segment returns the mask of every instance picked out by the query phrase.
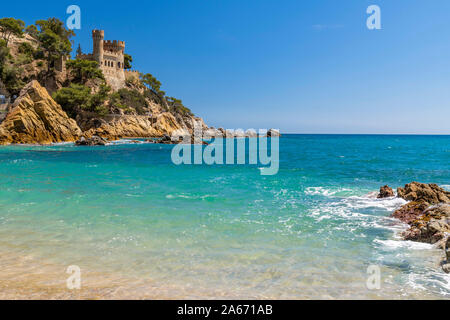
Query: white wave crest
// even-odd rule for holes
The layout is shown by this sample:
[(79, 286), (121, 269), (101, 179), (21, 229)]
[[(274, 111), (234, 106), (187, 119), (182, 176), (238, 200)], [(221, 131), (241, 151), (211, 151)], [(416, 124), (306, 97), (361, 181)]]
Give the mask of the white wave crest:
[(345, 188), (338, 188), (334, 190), (333, 189), (329, 189), (322, 187), (309, 187), (305, 189), (305, 194), (310, 195), (319, 195), (328, 196), (326, 197), (334, 196), (339, 193), (344, 192), (352, 192), (353, 190)]
[(383, 246), (385, 249), (392, 250), (403, 248), (413, 250), (426, 250), (433, 249), (433, 245), (426, 243), (409, 241), (401, 240), (385, 240), (375, 239), (373, 242)]

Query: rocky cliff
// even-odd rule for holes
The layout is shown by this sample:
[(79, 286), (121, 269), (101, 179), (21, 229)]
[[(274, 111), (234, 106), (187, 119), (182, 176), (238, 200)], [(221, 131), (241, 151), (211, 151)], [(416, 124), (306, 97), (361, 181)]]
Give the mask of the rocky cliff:
[[(66, 141), (74, 141), (83, 136), (87, 138), (95, 136), (110, 140), (139, 137), (160, 137), (171, 134), (175, 131), (185, 134), (193, 132), (194, 124), (199, 125), (205, 132), (208, 128), (201, 118), (195, 117), (190, 110), (182, 105), (181, 100), (168, 97), (157, 89), (151, 89), (139, 79), (130, 79), (118, 90), (105, 91), (104, 95), (97, 95), (105, 83), (101, 77), (77, 78), (76, 66), (67, 66), (65, 62), (69, 57), (63, 57), (49, 66), (46, 50), (35, 36), (25, 33), (23, 37), (12, 36), (6, 49), (9, 54), (2, 63), (13, 70), (16, 78), (14, 82), (8, 82), (8, 89), (0, 82), (0, 93), (12, 96), (19, 96), (14, 105), (7, 105), (9, 112), (4, 120), (5, 112), (0, 113), (0, 144), (18, 143), (43, 144)], [(82, 91), (90, 89), (90, 93)]]
[(28, 143), (47, 144), (59, 142), (75, 141), (81, 136), (82, 132), (74, 120), (70, 118), (48, 93), (37, 81), (33, 80), (23, 88), (18, 99), (17, 98), (8, 114), (0, 126), (0, 144), (19, 143)]
[(144, 137), (160, 137), (166, 134), (171, 135), (175, 130), (189, 131), (187, 127), (179, 123), (171, 113), (167, 112), (162, 113), (152, 117), (135, 115), (125, 115), (109, 118), (92, 120), (88, 122), (98, 122), (92, 127), (84, 132), (84, 136), (88, 138), (94, 135), (110, 140), (115, 140), (123, 138)]
[(122, 138), (145, 137), (161, 137), (165, 135), (170, 135), (176, 131), (182, 133), (192, 133), (194, 122), (204, 129), (208, 128), (201, 118), (190, 116), (181, 118), (169, 112), (156, 113), (151, 116), (129, 115), (116, 115), (101, 117), (86, 117), (75, 120), (70, 118), (41, 85), (34, 80), (25, 86), (4, 120), (0, 125), (0, 144), (22, 143), (33, 144), (48, 144), (58, 142), (74, 142), (82, 136), (87, 138), (98, 136), (110, 140), (117, 140)]

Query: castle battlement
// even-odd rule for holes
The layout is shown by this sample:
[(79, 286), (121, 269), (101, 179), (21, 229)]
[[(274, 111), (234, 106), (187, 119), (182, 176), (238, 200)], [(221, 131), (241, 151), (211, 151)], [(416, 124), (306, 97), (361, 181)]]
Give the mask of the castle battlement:
[(108, 84), (115, 90), (122, 88), (125, 84), (124, 59), (125, 42), (116, 40), (104, 40), (104, 31), (96, 29), (92, 31), (93, 45), (93, 53), (84, 56), (98, 62), (99, 66), (102, 70)]
[(103, 40), (104, 35), (104, 31), (103, 30), (99, 30), (95, 29), (93, 30), (92, 31), (92, 35), (93, 39), (95, 37), (101, 37)]
[(120, 41), (114, 40), (113, 41), (109, 40), (104, 40), (104, 45), (107, 45), (121, 47), (125, 47), (125, 43), (124, 41)]

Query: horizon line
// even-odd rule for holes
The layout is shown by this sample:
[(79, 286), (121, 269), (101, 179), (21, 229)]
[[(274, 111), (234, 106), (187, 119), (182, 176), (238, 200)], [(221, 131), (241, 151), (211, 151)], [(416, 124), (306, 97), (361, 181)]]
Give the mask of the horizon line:
[(443, 134), (437, 133), (304, 133), (284, 132), (280, 131), (281, 134), (290, 134), (295, 135), (293, 134), (300, 135), (395, 135), (414, 136), (450, 136), (450, 133), (441, 133)]

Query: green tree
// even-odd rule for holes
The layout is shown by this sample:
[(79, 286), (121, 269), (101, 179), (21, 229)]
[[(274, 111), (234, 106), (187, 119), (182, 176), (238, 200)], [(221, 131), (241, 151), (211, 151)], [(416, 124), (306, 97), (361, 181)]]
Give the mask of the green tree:
[(98, 66), (98, 62), (94, 61), (79, 59), (69, 60), (66, 64), (67, 68), (69, 69), (71, 74), (74, 78), (74, 82), (81, 84), (85, 84), (89, 79), (103, 79), (104, 81), (104, 76), (101, 69)]
[(124, 69), (131, 69), (132, 67), (131, 63), (133, 62), (132, 56), (128, 54), (124, 54)]
[(26, 27), (25, 32), (34, 38), (37, 39), (39, 31), (38, 30), (36, 26), (34, 25), (30, 25)]
[(22, 37), (23, 35), (23, 30), (25, 25), (24, 21), (12, 18), (4, 18), (0, 19), (0, 30), (1, 36), (6, 42), (7, 46), (12, 35), (14, 35), (18, 37)]
[(124, 88), (119, 90), (113, 94), (111, 96), (110, 102), (112, 106), (122, 109), (126, 111), (136, 111), (137, 114), (143, 115), (147, 113), (148, 109), (148, 104), (144, 96), (138, 91), (134, 89), (131, 90)]
[(22, 88), (26, 84), (20, 79), (19, 75), (23, 72), (23, 69), (16, 66), (10, 62), (10, 54), (8, 46), (7, 48), (6, 40), (0, 39), (0, 79), (3, 83), (8, 92), (14, 95), (18, 94)]
[(2, 39), (0, 39), (0, 78), (2, 74), (2, 72), (7, 61), (9, 56), (9, 49), (6, 44), (6, 41)]
[(96, 93), (91, 95), (88, 101), (84, 106), (83, 104), (83, 109), (87, 111), (93, 112), (101, 116), (107, 115), (108, 111), (108, 110), (105, 105), (105, 102), (109, 96), (110, 90), (111, 92), (111, 87), (105, 84), (102, 84), (99, 89)]
[(142, 83), (148, 87), (150, 89), (157, 93), (162, 93), (161, 89), (160, 91), (161, 86), (161, 82), (157, 80), (154, 76), (148, 73), (146, 74), (142, 74), (140, 75)]
[(53, 98), (63, 109), (70, 117), (75, 118), (78, 113), (82, 110), (84, 106), (88, 104), (90, 96), (90, 88), (83, 85), (76, 84), (72, 84), (68, 87), (64, 87), (60, 89), (53, 94)]
[(171, 111), (178, 113), (184, 116), (191, 116), (193, 115), (190, 109), (184, 106), (181, 99), (179, 99), (172, 97), (166, 97), (166, 100), (168, 104), (170, 107)]
[(18, 95), (25, 84), (20, 78), (19, 75), (23, 72), (23, 68), (19, 68), (16, 66), (12, 65), (8, 63), (3, 66), (2, 71), (2, 81), (9, 92), (13, 95)]
[(27, 42), (23, 42), (19, 44), (18, 48), (18, 52), (26, 55), (30, 57), (34, 57), (35, 51), (35, 50), (31, 44)]
[(68, 87), (63, 87), (53, 94), (53, 98), (67, 113), (70, 117), (74, 118), (83, 111), (87, 111), (95, 113), (100, 116), (102, 116), (108, 113), (108, 109), (103, 105), (108, 97), (111, 88), (105, 84), (101, 85), (97, 93), (91, 94), (91, 90), (89, 87), (82, 85), (73, 83)]
[(55, 67), (55, 62), (62, 57), (70, 54), (72, 50), (70, 38), (75, 35), (73, 31), (65, 29), (63, 22), (56, 18), (50, 18), (47, 20), (40, 20), (36, 21), (36, 25), (40, 28), (38, 35), (38, 40), (40, 41), (42, 48), (46, 51), (48, 63), (48, 71)]
[(83, 55), (82, 54), (82, 52), (81, 45), (79, 44), (76, 52), (77, 56)]

